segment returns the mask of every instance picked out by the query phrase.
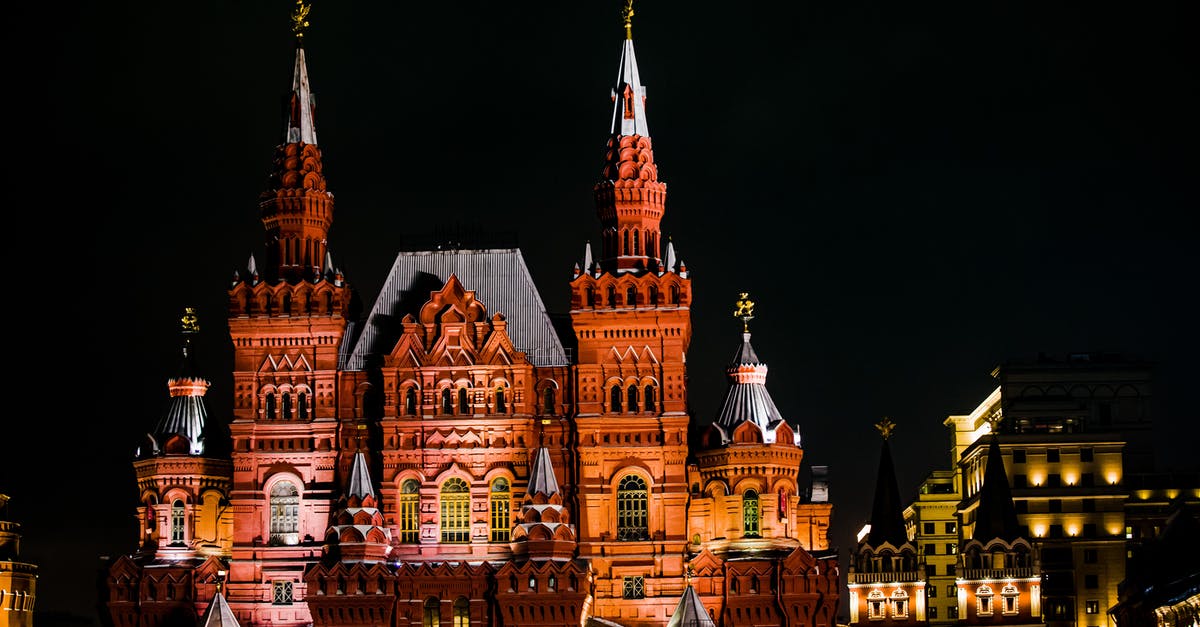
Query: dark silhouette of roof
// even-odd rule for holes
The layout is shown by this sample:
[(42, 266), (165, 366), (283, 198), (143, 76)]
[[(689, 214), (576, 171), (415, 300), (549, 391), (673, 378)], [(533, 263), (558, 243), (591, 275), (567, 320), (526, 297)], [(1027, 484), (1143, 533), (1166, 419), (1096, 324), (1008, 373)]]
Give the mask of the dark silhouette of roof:
[(983, 484), (980, 493), (980, 497), (972, 539), (985, 543), (996, 538), (1011, 542), (1021, 536), (1010, 487), (1005, 470), (997, 434), (993, 432), (989, 446)]
[(870, 520), (870, 530), (866, 542), (872, 546), (878, 546), (886, 542), (898, 547), (908, 542), (903, 517), (903, 506), (899, 496), (898, 486), (888, 440), (884, 439), (882, 447)]

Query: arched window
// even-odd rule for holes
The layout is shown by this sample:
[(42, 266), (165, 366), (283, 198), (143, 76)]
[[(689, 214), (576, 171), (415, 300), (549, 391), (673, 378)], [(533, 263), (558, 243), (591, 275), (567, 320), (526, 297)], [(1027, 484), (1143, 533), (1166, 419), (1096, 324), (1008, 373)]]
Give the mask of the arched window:
[(636, 385), (631, 385), (627, 390), (627, 401), (628, 399), (627, 407), (630, 412), (637, 412), (639, 407), (638, 400), (638, 390)]
[(553, 387), (546, 387), (543, 392), (543, 414), (553, 414), (555, 410), (555, 391)]
[(743, 527), (744, 535), (748, 537), (757, 537), (760, 533), (760, 508), (759, 495), (756, 490), (750, 489), (745, 492), (743, 496)]
[(265, 400), (266, 407), (265, 408), (265, 415), (267, 419), (276, 419), (276, 399), (275, 394), (271, 394), (267, 394)]
[(415, 388), (410, 387), (406, 389), (405, 398), (405, 414), (411, 416), (415, 416), (417, 412), (417, 400)]
[(670, 300), (672, 305), (678, 305), (680, 301), (679, 288), (675, 285), (670, 286)]
[(648, 299), (647, 304), (654, 305), (658, 304), (658, 290), (656, 286), (650, 285), (648, 292)]
[(292, 409), (291, 394), (282, 394), (282, 418), (289, 421), (292, 417)]
[(557, 580), (555, 574), (550, 574), (547, 581), (547, 590), (553, 592), (557, 590)]
[(616, 307), (617, 305), (616, 291), (614, 286), (609, 286), (607, 290), (608, 301), (607, 304), (610, 307)]
[(171, 545), (183, 545), (185, 542), (185, 507), (183, 501), (177, 499), (172, 503), (171, 512)]
[(464, 480), (456, 477), (451, 477), (444, 482), (441, 488), (440, 518), (441, 534), (441, 541), (445, 543), (469, 543), (470, 529), (470, 498), (468, 486)]
[(648, 412), (652, 412), (656, 410), (655, 389), (654, 385), (646, 385), (644, 391), (644, 409)]
[(619, 385), (614, 385), (611, 390), (610, 398), (610, 413), (618, 413), (622, 411), (622, 391)]
[(278, 481), (271, 490), (270, 501), (270, 543), (274, 545), (284, 544), (289, 545), (298, 544), (299, 495), (296, 487), (289, 481)]
[(440, 601), (435, 597), (430, 597), (424, 602), (423, 615), (422, 627), (440, 627)]
[(471, 412), (468, 396), (468, 390), (464, 387), (460, 387), (457, 391), (458, 412), (462, 415), (469, 415)]
[(470, 627), (470, 611), (468, 599), (460, 596), (454, 603), (453, 608), (453, 627)]
[[(588, 287), (585, 291), (585, 305), (588, 307), (594, 307), (596, 303), (595, 302), (595, 291), (593, 287)], [(590, 269), (585, 268), (585, 272), (590, 272)]]
[(630, 254), (630, 234), (628, 230), (622, 230), (622, 234), (623, 244), (621, 254), (622, 256)]
[(308, 407), (307, 394), (303, 392), (298, 394), (297, 401), (297, 417), (301, 420), (308, 420)]
[(625, 301), (626, 306), (635, 307), (637, 303), (637, 292), (635, 287), (630, 287), (626, 290)]
[(648, 535), (648, 523), (647, 519), (648, 501), (648, 493), (646, 481), (639, 476), (631, 474), (621, 479), (617, 492), (617, 539), (623, 541), (647, 539)]
[(451, 392), (449, 388), (444, 388), (441, 393), (442, 414), (447, 415), (453, 414), (453, 405)]
[(419, 539), (419, 483), (413, 479), (408, 479), (402, 482), (398, 505), (399, 513), (399, 531), (401, 543), (417, 543)]
[(639, 255), (639, 250), (640, 236), (637, 230), (633, 230), (631, 236), (632, 234), (632, 255)]
[(505, 395), (505, 389), (502, 387), (498, 387), (495, 392), (495, 412), (502, 414), (507, 412), (507, 409)]
[(501, 477), (492, 481), (489, 499), (490, 505), (490, 541), (495, 542), (508, 542), (510, 538), (511, 524), (510, 512), (511, 508), (511, 492), (508, 480)]
[(286, 295), (283, 297), (282, 312), (283, 315), (291, 315), (292, 311), (292, 299), (290, 295)]

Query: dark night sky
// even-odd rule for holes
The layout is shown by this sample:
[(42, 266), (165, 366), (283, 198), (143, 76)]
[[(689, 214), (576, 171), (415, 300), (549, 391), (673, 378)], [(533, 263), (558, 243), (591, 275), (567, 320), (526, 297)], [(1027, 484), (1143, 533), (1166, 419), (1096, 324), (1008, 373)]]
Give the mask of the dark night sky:
[[(993, 366), (1046, 352), (1119, 351), (1158, 363), (1156, 417), (1162, 466), (1195, 467), (1186, 454), (1200, 431), (1187, 397), (1196, 379), (1196, 144), (1196, 39), (1183, 2), (1108, 3), (835, 1), (732, 5), (641, 0), (634, 32), (657, 163), (670, 191), (663, 226), (692, 272), (694, 337), (688, 363), (694, 419), (711, 421), (725, 387), (723, 367), (740, 341), (732, 303), (743, 289), (758, 303), (753, 344), (771, 369), (767, 384), (785, 417), (802, 429), (808, 463), (831, 465), (835, 543), (847, 551), (867, 514), (879, 448), (872, 424), (888, 414), (900, 425), (892, 442), (902, 493), (910, 497), (926, 473), (949, 463), (945, 416), (969, 411), (991, 391)], [(229, 418), (231, 353), (224, 318), (226, 280), (263, 241), (256, 203), (282, 129), (281, 100), (290, 86), (293, 48), (287, 17), (290, 1), (91, 4), (12, 21), (11, 29), (44, 29), (39, 43), (10, 58), (19, 86), (7, 99), (28, 110), (9, 120), (17, 160), (7, 215), (18, 229), (10, 269), (11, 364), (30, 367), (13, 380), (6, 429), (0, 489), (13, 494), (12, 515), (25, 526), (24, 556), (42, 565), (38, 608), (91, 614), (96, 557), (130, 551), (135, 542), (132, 451), (163, 407), (176, 360), (178, 316), (184, 306), (199, 307), (212, 414)], [(369, 303), (403, 240), (454, 225), (514, 232), (550, 311), (564, 312), (571, 267), (599, 231), (589, 191), (599, 176), (622, 35), (616, 1), (553, 3), (317, 2), (307, 47), (327, 177), (337, 200), (331, 247), (336, 262)]]

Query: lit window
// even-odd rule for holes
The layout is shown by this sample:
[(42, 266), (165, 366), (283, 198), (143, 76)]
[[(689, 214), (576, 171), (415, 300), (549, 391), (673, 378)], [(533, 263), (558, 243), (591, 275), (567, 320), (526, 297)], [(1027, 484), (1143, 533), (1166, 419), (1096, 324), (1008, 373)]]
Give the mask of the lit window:
[(642, 540), (648, 538), (648, 523), (647, 519), (648, 501), (648, 492), (646, 483), (639, 475), (626, 475), (620, 482), (617, 492), (617, 540)]
[(289, 481), (278, 481), (271, 490), (270, 501), (270, 543), (276, 545), (280, 544), (293, 545), (298, 544), (299, 495), (295, 486)]
[(892, 617), (896, 619), (902, 619), (907, 618), (908, 614), (907, 609), (908, 596), (906, 591), (902, 589), (897, 589), (892, 593), (891, 603)]
[(419, 485), (417, 481), (412, 479), (407, 479), (402, 484), (398, 505), (399, 513), (399, 539), (401, 543), (416, 543), (419, 539), (419, 525), (418, 521), (419, 501)]
[(293, 582), (289, 581), (274, 581), (272, 588), (273, 594), (272, 599), (272, 603), (276, 605), (291, 605), (293, 602)]
[(445, 543), (469, 543), (470, 529), (470, 519), (469, 515), (470, 503), (469, 489), (465, 481), (456, 477), (452, 477), (443, 484), (441, 490), (440, 515), (441, 541)]
[(945, 526), (945, 533), (950, 534), (957, 533), (957, 528), (955, 522), (946, 522), (944, 528)]
[(430, 597), (424, 602), (423, 613), (423, 618), (422, 627), (440, 627), (440, 601), (435, 597)]
[(958, 619), (959, 615), (959, 607), (956, 605), (952, 605), (947, 608), (948, 619)]
[(1085, 606), (1085, 610), (1086, 614), (1099, 614), (1099, 600), (1087, 600)]
[(175, 500), (172, 505), (171, 512), (171, 545), (184, 545), (185, 529), (185, 510), (183, 500)]
[(453, 627), (469, 627), (470, 623), (470, 614), (469, 601), (464, 597), (460, 597), (454, 602), (453, 609)]
[(884, 597), (882, 592), (878, 590), (872, 590), (868, 595), (868, 618), (871, 620), (882, 620), (885, 618), (884, 607)]
[(623, 586), (622, 595), (624, 599), (640, 599), (644, 598), (644, 578), (641, 576), (627, 576), (623, 578)]
[(510, 514), (511, 508), (511, 499), (510, 486), (508, 480), (504, 478), (497, 478), (492, 482), (490, 496), (490, 538), (492, 542), (508, 542), (510, 538), (511, 526)]
[(947, 555), (952, 555), (957, 554), (957, 543), (947, 543), (945, 546)]
[(755, 537), (759, 535), (760, 531), (759, 508), (759, 496), (757, 492), (751, 489), (746, 491), (743, 496), (743, 513), (744, 535), (750, 537)]

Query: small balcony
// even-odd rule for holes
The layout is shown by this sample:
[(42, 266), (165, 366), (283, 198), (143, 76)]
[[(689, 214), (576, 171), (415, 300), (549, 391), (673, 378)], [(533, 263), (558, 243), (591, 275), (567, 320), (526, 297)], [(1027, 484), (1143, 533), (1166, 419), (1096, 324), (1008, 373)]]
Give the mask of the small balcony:
[(904, 582), (912, 582), (919, 581), (923, 579), (920, 572), (914, 571), (893, 571), (891, 572), (852, 572), (848, 574), (849, 583), (881, 583)]
[(1037, 576), (1032, 567), (1018, 567), (1020, 568), (984, 569), (963, 569), (961, 578), (969, 580), (1000, 579), (1006, 579), (1029, 578)]

